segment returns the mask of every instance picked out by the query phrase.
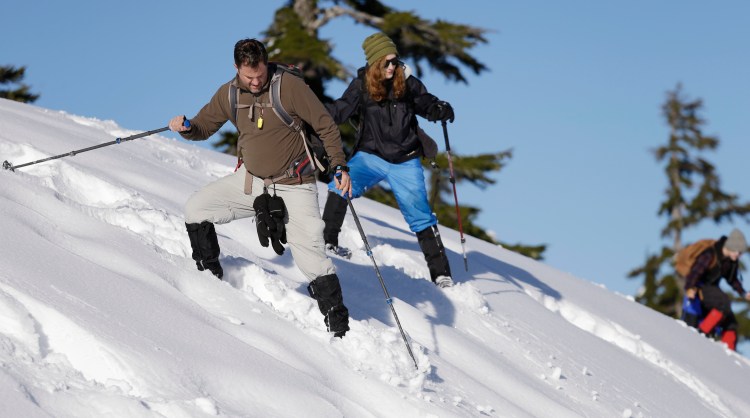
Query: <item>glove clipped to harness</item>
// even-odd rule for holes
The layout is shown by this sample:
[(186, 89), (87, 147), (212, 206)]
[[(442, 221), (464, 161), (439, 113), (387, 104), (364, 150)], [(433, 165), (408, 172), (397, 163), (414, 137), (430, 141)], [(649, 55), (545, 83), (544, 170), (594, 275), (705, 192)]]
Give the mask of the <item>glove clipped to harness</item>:
[(442, 101), (436, 101), (428, 108), (426, 117), (428, 121), (433, 122), (440, 121), (453, 123), (455, 115), (453, 110), (451, 106), (448, 102)]
[(286, 213), (286, 208), (282, 198), (276, 195), (271, 196), (264, 187), (264, 193), (257, 197), (254, 202), (253, 207), (256, 213), (256, 224), (258, 236), (260, 243), (263, 247), (268, 247), (270, 242), (271, 246), (278, 255), (282, 255), (285, 249), (282, 244), (287, 242), (284, 220)]

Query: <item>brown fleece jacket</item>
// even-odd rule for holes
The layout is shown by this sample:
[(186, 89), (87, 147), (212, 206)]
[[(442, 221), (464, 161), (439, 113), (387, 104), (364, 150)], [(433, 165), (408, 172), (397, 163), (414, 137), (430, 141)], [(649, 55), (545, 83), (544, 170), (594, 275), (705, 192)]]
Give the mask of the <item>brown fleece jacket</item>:
[[(262, 178), (274, 178), (280, 176), (305, 154), (305, 150), (301, 134), (290, 129), (276, 116), (271, 107), (252, 106), (255, 103), (267, 105), (270, 101), (268, 88), (272, 74), (269, 66), (268, 82), (261, 93), (255, 94), (242, 89), (238, 90), (240, 105), (248, 105), (248, 107), (239, 107), (237, 114), (237, 128), (239, 133), (238, 148), (238, 156), (243, 159), (245, 167), (250, 174)], [(324, 106), (302, 79), (284, 72), (281, 81), (281, 101), (285, 110), (297, 120), (301, 119), (308, 123), (318, 134), (323, 142), (333, 167), (346, 164), (339, 130)], [(233, 80), (221, 86), (211, 99), (190, 122), (192, 127), (190, 131), (180, 133), (184, 138), (190, 140), (205, 140), (220, 129), (230, 118), (230, 108), (228, 90)], [(281, 184), (298, 184), (300, 179), (287, 178), (277, 181)], [(310, 175), (301, 180), (305, 183), (315, 182), (314, 176)], [(261, 116), (263, 120), (262, 127), (258, 127), (258, 120)]]

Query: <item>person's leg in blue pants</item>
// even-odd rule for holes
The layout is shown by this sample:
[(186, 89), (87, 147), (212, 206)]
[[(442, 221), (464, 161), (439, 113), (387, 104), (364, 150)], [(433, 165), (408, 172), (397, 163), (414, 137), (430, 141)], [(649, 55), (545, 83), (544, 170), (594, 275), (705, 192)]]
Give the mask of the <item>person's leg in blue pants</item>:
[(399, 205), (400, 209), (412, 232), (416, 233), (420, 247), (423, 253), (429, 269), (431, 280), (441, 287), (449, 287), (453, 284), (451, 276), (450, 266), (447, 257), (437, 225), (437, 218), (432, 212), (428, 202), (423, 169), (418, 158), (398, 164), (391, 164), (386, 178)]
[[(415, 232), (429, 268), (431, 280), (444, 287), (452, 285), (451, 274), (445, 250), (437, 226), (437, 219), (429, 207), (423, 169), (418, 158), (396, 164), (390, 163), (374, 155), (361, 152), (356, 154), (349, 162), (350, 174), (352, 181), (352, 197), (356, 198), (365, 193), (368, 189), (384, 179), (388, 181), (401, 211), (410, 229)], [(339, 195), (332, 181), (329, 185), (329, 194), (323, 216), (326, 226), (324, 232), (325, 240), (328, 246), (338, 249), (338, 236), (346, 211), (346, 200)]]

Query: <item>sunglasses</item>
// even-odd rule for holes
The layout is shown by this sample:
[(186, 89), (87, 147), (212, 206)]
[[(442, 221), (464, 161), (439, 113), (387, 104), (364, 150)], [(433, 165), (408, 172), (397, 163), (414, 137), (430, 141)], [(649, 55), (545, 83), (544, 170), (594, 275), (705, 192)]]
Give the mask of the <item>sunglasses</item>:
[(395, 66), (393, 67), (398, 67), (402, 62), (397, 58), (399, 57), (396, 57), (389, 60), (386, 60), (384, 64), (384, 68), (388, 68), (391, 65)]

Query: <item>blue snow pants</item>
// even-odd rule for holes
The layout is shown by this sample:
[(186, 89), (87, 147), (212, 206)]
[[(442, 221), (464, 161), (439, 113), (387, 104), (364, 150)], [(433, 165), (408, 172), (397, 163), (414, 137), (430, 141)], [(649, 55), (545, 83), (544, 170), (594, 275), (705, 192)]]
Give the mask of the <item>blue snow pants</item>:
[[(352, 199), (362, 196), (367, 190), (381, 181), (386, 180), (393, 192), (400, 209), (411, 231), (416, 233), (437, 224), (437, 219), (430, 209), (428, 201), (423, 169), (418, 157), (398, 164), (391, 163), (375, 155), (360, 151), (355, 154), (348, 162), (349, 172), (352, 182)], [(335, 188), (335, 179), (328, 184), (329, 190), (340, 195), (340, 191)]]

